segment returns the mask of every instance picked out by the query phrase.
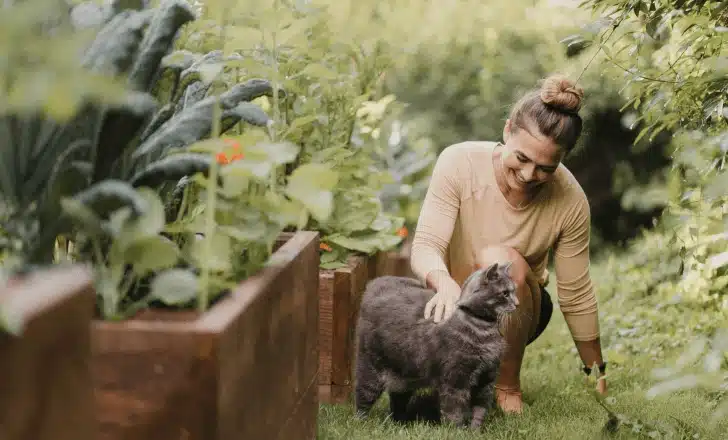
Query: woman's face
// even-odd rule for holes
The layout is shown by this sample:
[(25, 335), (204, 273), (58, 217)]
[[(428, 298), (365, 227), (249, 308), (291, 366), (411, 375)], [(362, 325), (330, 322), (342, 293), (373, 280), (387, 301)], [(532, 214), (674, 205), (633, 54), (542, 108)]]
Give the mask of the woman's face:
[(518, 192), (529, 192), (552, 179), (557, 168), (564, 156), (563, 150), (550, 139), (542, 135), (535, 129), (526, 130), (521, 128), (514, 130), (510, 120), (507, 120), (504, 130), (505, 149), (502, 156), (505, 179), (511, 190)]

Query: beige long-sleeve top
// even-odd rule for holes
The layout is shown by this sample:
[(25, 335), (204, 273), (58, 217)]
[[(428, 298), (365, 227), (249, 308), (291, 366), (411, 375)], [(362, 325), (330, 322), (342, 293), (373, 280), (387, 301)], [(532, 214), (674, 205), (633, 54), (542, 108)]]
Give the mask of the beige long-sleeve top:
[(460, 285), (474, 269), (477, 253), (485, 247), (498, 245), (511, 247), (520, 252), (543, 285), (547, 276), (546, 268), (550, 250), (553, 250), (558, 302), (574, 340), (587, 341), (596, 339), (599, 335), (597, 303), (589, 271), (590, 208), (586, 197), (579, 183), (563, 164), (559, 165), (551, 182), (525, 207), (516, 208), (509, 204), (496, 183), (492, 159), (493, 149), (499, 144), (492, 142), (464, 142), (446, 147), (437, 159), (419, 218), (411, 250), (411, 265), (414, 273), (423, 283), (430, 272), (445, 269)]

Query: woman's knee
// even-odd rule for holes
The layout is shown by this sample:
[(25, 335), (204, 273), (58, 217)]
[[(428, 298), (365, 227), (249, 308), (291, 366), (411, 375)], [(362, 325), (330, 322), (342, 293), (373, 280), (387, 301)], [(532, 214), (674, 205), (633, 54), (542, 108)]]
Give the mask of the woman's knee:
[(519, 287), (526, 285), (529, 274), (531, 270), (529, 265), (521, 254), (515, 248), (504, 246), (488, 246), (480, 251), (476, 257), (476, 264), (477, 268), (486, 267), (494, 263), (504, 264), (510, 262), (511, 264), (509, 273), (515, 284)]

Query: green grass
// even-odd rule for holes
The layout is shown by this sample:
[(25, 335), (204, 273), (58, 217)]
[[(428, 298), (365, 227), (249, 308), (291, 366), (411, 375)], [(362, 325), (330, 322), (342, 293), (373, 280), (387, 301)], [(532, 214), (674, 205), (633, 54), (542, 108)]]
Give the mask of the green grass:
[[(724, 422), (714, 431), (709, 431), (707, 421), (722, 393), (693, 390), (648, 400), (644, 393), (655, 383), (651, 375), (653, 368), (674, 365), (674, 360), (689, 342), (692, 330), (699, 335), (720, 324), (719, 317), (699, 308), (675, 307), (656, 298), (615, 298), (599, 298), (604, 354), (610, 363), (608, 371), (610, 408), (638, 424), (637, 429), (623, 423), (615, 434), (602, 435), (602, 429), (608, 419), (607, 413), (590, 394), (580, 367), (580, 363), (561, 313), (556, 310), (549, 326), (542, 336), (527, 349), (522, 380), (526, 408), (522, 416), (506, 416), (498, 412), (490, 416), (481, 432), (419, 423), (400, 425), (388, 420), (386, 394), (378, 403), (368, 421), (358, 421), (353, 416), (353, 405), (322, 405), (319, 414), (318, 440), (356, 440), (389, 439), (395, 440), (474, 439), (566, 439), (573, 440), (603, 438), (626, 439), (637, 438), (686, 438), (715, 439), (728, 437), (728, 423)], [(670, 427), (682, 433), (677, 436), (667, 437)], [(654, 433), (650, 425), (659, 428)], [(639, 426), (640, 421), (650, 424)]]

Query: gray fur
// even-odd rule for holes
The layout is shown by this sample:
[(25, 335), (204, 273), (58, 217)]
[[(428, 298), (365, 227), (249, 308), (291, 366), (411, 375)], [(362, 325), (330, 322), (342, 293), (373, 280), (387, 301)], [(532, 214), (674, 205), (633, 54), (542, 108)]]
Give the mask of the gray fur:
[(402, 277), (384, 276), (370, 281), (363, 296), (357, 327), (357, 348), (355, 382), (355, 404), (358, 417), (366, 417), (374, 404), (385, 390), (389, 393), (393, 420), (403, 421), (411, 396), (420, 388), (432, 388), (439, 396), (441, 419), (464, 427), (470, 417), (472, 427), (479, 427), (493, 401), (493, 388), (505, 342), (499, 330), (499, 322), (502, 315), (514, 311), (517, 304), (514, 284), (508, 273), (509, 265), (495, 265), (475, 271), (465, 282), (455, 311), (448, 319), (439, 323), (424, 318), (424, 306), (434, 293), (432, 289), (423, 288), (417, 280)]

